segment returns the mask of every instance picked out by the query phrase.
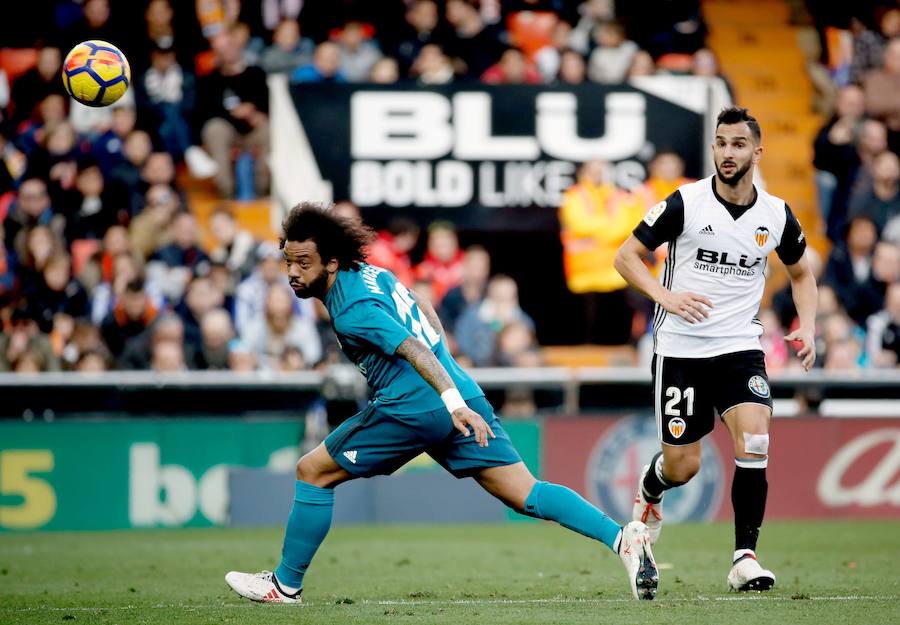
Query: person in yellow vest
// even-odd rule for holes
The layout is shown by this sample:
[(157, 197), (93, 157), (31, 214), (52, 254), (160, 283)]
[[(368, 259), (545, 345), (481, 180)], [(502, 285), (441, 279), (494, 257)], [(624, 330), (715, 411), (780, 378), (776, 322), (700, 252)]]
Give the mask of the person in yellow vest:
[[(650, 162), (648, 166), (648, 179), (636, 192), (641, 198), (646, 212), (652, 207), (661, 202), (683, 185), (695, 181), (684, 176), (685, 165), (683, 160), (677, 153), (669, 151), (660, 151)], [(653, 252), (651, 271), (657, 278), (662, 270), (667, 252), (667, 246), (662, 245)]]
[(633, 310), (626, 292), (627, 285), (612, 265), (617, 249), (630, 236), (630, 228), (643, 217), (645, 211), (641, 198), (616, 187), (608, 178), (609, 163), (599, 160), (584, 162), (579, 171), (577, 183), (565, 191), (559, 212), (565, 276), (569, 290), (581, 297), (584, 305), (584, 323), (583, 338), (585, 342), (606, 345), (616, 345), (628, 343), (631, 337)]

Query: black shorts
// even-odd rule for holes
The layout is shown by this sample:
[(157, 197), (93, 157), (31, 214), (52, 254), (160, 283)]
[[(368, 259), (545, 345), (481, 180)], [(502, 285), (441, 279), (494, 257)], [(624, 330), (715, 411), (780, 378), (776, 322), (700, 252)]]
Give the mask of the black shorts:
[(758, 403), (772, 408), (772, 400), (762, 351), (752, 350), (726, 354), (709, 358), (681, 358), (654, 356), (652, 370), (658, 435), (662, 443), (673, 445), (686, 445), (697, 441), (713, 430), (716, 414), (723, 415), (730, 409), (742, 403)]

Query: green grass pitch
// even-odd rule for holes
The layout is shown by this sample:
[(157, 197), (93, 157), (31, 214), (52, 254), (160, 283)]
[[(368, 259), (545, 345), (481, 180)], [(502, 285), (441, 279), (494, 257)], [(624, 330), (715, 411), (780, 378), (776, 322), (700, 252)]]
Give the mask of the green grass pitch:
[(277, 625), (282, 623), (403, 624), (449, 623), (454, 625), (531, 624), (754, 624), (875, 625), (900, 623), (899, 522), (769, 522), (765, 524), (759, 556), (778, 576), (777, 588), (768, 594), (729, 594), (725, 585), (731, 551), (731, 526), (727, 523), (667, 526), (654, 552), (662, 567), (659, 597), (654, 602), (632, 602), (619, 560), (601, 545), (546, 523), (492, 525), (338, 527), (328, 536), (306, 579), (303, 606), (263, 606), (242, 601), (226, 587), (222, 576), (229, 570), (271, 569), (277, 562), (282, 530), (175, 530), (85, 533), (0, 534), (0, 624), (219, 624)]

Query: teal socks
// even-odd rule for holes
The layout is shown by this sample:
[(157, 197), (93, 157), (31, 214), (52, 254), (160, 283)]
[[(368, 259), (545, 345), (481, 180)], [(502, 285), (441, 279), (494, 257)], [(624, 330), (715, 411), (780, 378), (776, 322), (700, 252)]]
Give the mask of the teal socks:
[(615, 552), (615, 543), (622, 527), (574, 491), (564, 486), (538, 480), (525, 502), (525, 514), (536, 518), (554, 521), (571, 530), (604, 543)]
[(278, 582), (287, 593), (302, 589), (303, 578), (315, 553), (330, 529), (334, 499), (334, 490), (330, 488), (322, 488), (297, 480), (294, 502), (286, 527), (281, 562), (275, 571), (275, 575)]

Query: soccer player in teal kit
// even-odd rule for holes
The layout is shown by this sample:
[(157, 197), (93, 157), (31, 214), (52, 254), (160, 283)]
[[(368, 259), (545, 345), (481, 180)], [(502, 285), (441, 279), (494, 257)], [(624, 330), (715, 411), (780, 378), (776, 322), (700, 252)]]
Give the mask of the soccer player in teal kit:
[(335, 486), (355, 478), (391, 473), (424, 451), (457, 478), (472, 477), (491, 494), (521, 514), (552, 521), (601, 542), (619, 555), (626, 569), (634, 598), (653, 599), (659, 580), (646, 525), (634, 521), (622, 527), (569, 488), (536, 480), (521, 460), (479, 386), (457, 364), (448, 351), (439, 319), (429, 304), (418, 299), (388, 271), (365, 263), (365, 248), (373, 235), (367, 227), (339, 216), (318, 204), (304, 203), (292, 209), (283, 224), (282, 249), (292, 289), (299, 298), (318, 297), (327, 307), (341, 348), (366, 377), (374, 396), (368, 407), (339, 426), (318, 447), (301, 458), (296, 467), (296, 491), (283, 542), (282, 561), (274, 572), (226, 574), (226, 583), (241, 596), (259, 602), (299, 603), (304, 574), (330, 527)]

